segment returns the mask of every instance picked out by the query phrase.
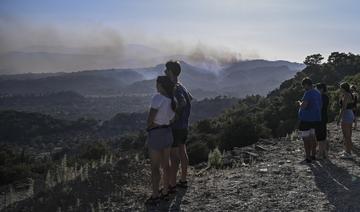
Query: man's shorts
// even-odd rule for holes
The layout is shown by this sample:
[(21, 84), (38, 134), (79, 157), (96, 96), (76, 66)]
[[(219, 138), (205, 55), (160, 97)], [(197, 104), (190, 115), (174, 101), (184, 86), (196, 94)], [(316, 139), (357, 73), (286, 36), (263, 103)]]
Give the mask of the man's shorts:
[(310, 136), (313, 135), (315, 136), (316, 134), (316, 129), (318, 128), (319, 122), (309, 122), (301, 121), (299, 125), (299, 133), (300, 137), (305, 138)]
[(173, 138), (173, 142), (172, 147), (177, 147), (181, 144), (185, 144), (188, 137), (188, 129), (172, 129)]

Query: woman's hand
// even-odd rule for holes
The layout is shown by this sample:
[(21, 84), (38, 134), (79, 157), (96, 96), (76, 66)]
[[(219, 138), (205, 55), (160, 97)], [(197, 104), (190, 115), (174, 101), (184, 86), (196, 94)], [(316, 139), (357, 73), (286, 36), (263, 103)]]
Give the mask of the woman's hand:
[(152, 128), (156, 127), (156, 124), (154, 123), (155, 117), (158, 111), (159, 110), (155, 109), (151, 108), (148, 115), (147, 124), (147, 130), (148, 130)]
[(147, 127), (147, 130), (151, 129), (158, 126), (158, 125), (153, 122), (150, 122)]

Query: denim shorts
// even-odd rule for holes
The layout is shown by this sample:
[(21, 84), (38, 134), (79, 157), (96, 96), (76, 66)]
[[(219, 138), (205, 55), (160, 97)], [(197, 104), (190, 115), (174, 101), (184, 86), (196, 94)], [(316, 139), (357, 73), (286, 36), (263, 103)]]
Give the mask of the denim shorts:
[(161, 150), (168, 148), (170, 148), (173, 143), (173, 138), (171, 126), (166, 128), (161, 128), (153, 129), (148, 131), (147, 144), (149, 149), (158, 151)]
[(343, 114), (341, 119), (342, 123), (352, 124), (354, 120), (355, 116), (354, 115), (353, 110), (349, 109), (346, 109), (343, 113)]

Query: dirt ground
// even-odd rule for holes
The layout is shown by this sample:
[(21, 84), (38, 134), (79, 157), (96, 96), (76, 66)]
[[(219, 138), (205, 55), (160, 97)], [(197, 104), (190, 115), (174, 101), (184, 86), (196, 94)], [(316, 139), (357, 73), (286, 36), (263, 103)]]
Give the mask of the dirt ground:
[[(162, 201), (158, 207), (147, 207), (143, 204), (150, 194), (150, 169), (148, 160), (143, 160), (137, 156), (130, 156), (120, 161), (113, 167), (103, 168), (91, 173), (87, 182), (74, 182), (68, 185), (55, 188), (47, 193), (40, 194), (28, 200), (18, 203), (6, 209), (9, 211), (146, 211), (360, 211), (360, 131), (354, 131), (353, 137), (354, 147), (354, 160), (342, 160), (339, 156), (343, 148), (341, 143), (342, 137), (340, 128), (334, 124), (329, 124), (330, 137), (330, 147), (329, 160), (319, 160), (309, 164), (301, 163), (304, 157), (302, 141), (293, 139), (276, 139), (260, 141), (256, 146), (261, 148), (250, 147), (245, 151), (250, 151), (255, 155), (253, 160), (239, 159), (224, 169), (204, 169), (204, 167), (190, 167), (189, 189), (179, 189), (169, 202)], [(239, 158), (235, 154), (234, 158)]]

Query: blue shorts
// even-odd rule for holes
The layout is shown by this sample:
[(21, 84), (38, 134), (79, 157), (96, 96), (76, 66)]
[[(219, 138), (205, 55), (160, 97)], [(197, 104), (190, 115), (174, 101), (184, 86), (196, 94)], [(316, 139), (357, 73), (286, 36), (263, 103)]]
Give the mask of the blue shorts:
[(148, 131), (147, 144), (149, 149), (159, 151), (168, 148), (170, 148), (173, 143), (173, 136), (171, 127), (166, 127), (168, 128), (161, 128), (153, 129)]
[(346, 109), (343, 113), (341, 120), (343, 122), (341, 123), (352, 124), (355, 118), (353, 111), (354, 110), (348, 109)]

